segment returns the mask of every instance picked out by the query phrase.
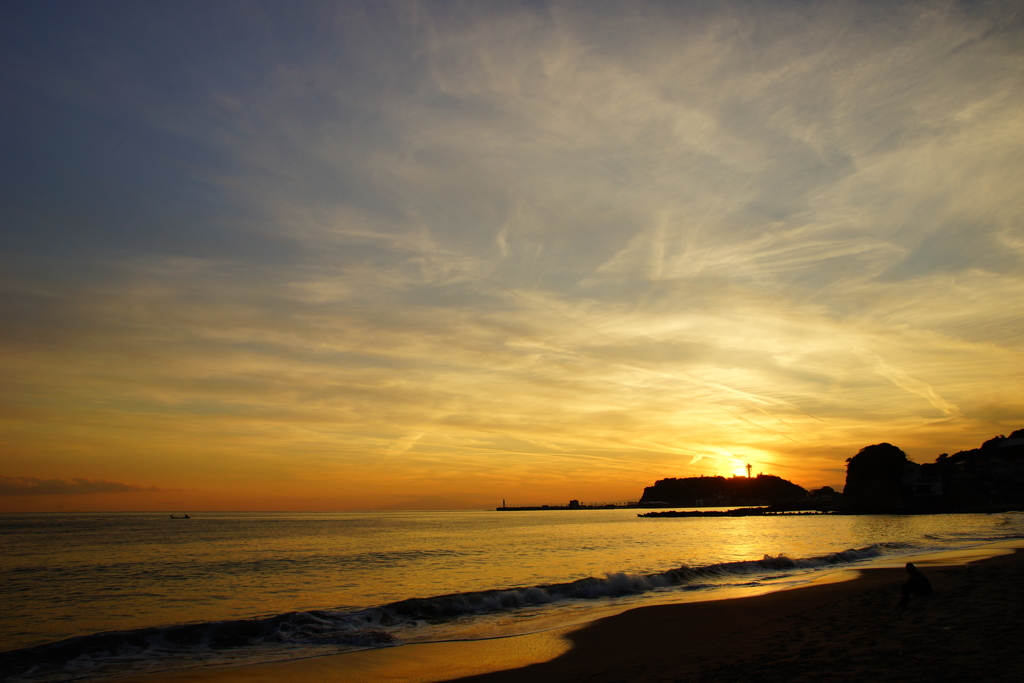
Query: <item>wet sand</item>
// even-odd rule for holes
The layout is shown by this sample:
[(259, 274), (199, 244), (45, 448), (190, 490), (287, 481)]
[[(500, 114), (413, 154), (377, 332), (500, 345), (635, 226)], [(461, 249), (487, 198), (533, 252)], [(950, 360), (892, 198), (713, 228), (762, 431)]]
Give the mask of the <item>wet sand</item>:
[(556, 682), (787, 682), (872, 681), (881, 683), (915, 681), (1024, 681), (1024, 649), (1018, 644), (1024, 621), (1024, 553), (1019, 542), (986, 547), (985, 554), (1002, 547), (1005, 554), (978, 560), (978, 553), (931, 555), (913, 558), (937, 590), (933, 596), (914, 598), (906, 609), (896, 607), (906, 575), (901, 566), (861, 569), (851, 581), (826, 582), (754, 597), (638, 608), (579, 627), (532, 635), (481, 641), (419, 644), (276, 664), (191, 670), (118, 679), (122, 683), (281, 683), (296, 681), (330, 683), (467, 681), (473, 683)]

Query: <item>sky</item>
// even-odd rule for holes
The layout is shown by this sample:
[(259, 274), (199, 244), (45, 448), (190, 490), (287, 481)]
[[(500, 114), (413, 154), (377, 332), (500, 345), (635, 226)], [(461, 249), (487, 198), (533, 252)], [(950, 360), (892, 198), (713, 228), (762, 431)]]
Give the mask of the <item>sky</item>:
[(0, 511), (119, 510), (316, 510), (477, 507), (634, 501), (659, 478), (766, 473), (809, 487), (844, 484), (845, 460), (870, 443), (890, 442), (921, 463), (1024, 427), (1024, 12), (1017, 2), (387, 2), (68, 2), (8, 0), (0, 10)]

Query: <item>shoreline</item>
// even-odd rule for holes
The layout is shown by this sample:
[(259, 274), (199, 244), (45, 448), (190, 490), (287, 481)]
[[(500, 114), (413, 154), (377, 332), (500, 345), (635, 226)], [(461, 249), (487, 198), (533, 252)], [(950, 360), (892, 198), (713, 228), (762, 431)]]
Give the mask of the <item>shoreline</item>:
[[(877, 566), (840, 572), (807, 585), (749, 597), (639, 607), (583, 625), (530, 634), (485, 640), (421, 643), (278, 663), (189, 669), (104, 680), (110, 683), (280, 683), (297, 680), (330, 683), (465, 681), (475, 683), (603, 681), (788, 681), (805, 677), (819, 681), (1002, 680), (1024, 671), (1024, 656), (1014, 644), (1014, 629), (1024, 626), (1024, 541), (1009, 541), (955, 551), (901, 558), (895, 566)], [(931, 580), (937, 594), (913, 600), (905, 611), (896, 608), (906, 560), (914, 561)]]

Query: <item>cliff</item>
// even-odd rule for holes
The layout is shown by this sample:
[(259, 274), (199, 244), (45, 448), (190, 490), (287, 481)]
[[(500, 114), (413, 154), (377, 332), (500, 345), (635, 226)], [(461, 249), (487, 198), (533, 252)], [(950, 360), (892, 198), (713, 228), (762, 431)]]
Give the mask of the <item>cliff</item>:
[(848, 459), (846, 483), (844, 489), (842, 509), (860, 512), (897, 512), (906, 510), (910, 503), (908, 492), (903, 485), (905, 469), (908, 462), (906, 455), (902, 450), (888, 443), (881, 443), (862, 448), (856, 455)]

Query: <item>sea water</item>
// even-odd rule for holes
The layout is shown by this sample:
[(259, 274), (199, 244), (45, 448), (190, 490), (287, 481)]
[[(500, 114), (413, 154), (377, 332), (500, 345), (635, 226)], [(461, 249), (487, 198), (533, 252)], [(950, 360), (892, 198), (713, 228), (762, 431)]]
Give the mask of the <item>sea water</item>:
[(510, 635), (573, 624), (642, 604), (710, 599), (790, 587), (833, 570), (924, 552), (958, 549), (989, 542), (1024, 537), (1024, 513), (899, 516), (786, 515), (757, 517), (639, 518), (636, 510), (616, 510), (282, 513), (197, 513), (187, 520), (156, 513), (0, 514), (0, 681), (85, 680), (194, 666), (277, 661), (423, 641)]

